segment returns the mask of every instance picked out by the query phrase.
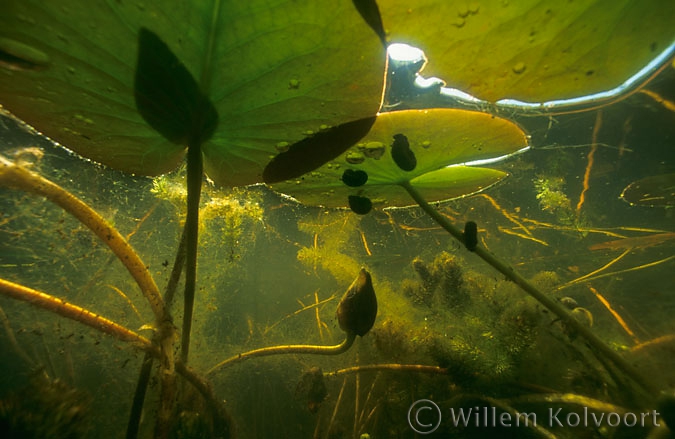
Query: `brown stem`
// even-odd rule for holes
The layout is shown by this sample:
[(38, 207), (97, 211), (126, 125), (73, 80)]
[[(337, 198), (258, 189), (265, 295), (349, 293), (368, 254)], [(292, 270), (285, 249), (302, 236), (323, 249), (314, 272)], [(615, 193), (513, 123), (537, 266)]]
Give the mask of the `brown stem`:
[(300, 354), (323, 355), (338, 355), (347, 351), (352, 345), (357, 334), (352, 333), (348, 333), (344, 341), (338, 345), (330, 346), (304, 345), (283, 345), (268, 347), (257, 349), (236, 355), (221, 362), (211, 368), (207, 373), (207, 376), (222, 368), (227, 367), (239, 362), (255, 357), (284, 354)]
[(148, 339), (112, 321), (78, 306), (68, 303), (62, 299), (57, 298), (48, 294), (8, 281), (4, 279), (0, 279), (0, 293), (12, 298), (30, 303), (38, 307), (55, 313), (61, 316), (77, 321), (123, 341), (132, 343), (143, 350), (153, 352), (158, 357), (156, 349)]
[(56, 184), (37, 174), (4, 158), (0, 157), (0, 185), (43, 196), (61, 207), (76, 218), (96, 234), (102, 241), (106, 243), (128, 270), (139, 286), (142, 292), (147, 299), (157, 320), (164, 319), (164, 308), (162, 299), (157, 286), (147, 267), (122, 235), (101, 216), (84, 202)]

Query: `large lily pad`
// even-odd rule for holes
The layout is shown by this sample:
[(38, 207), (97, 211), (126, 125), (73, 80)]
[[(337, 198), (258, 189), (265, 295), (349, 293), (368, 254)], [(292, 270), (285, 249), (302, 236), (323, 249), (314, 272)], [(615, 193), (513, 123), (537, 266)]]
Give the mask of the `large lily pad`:
[[(209, 176), (223, 185), (243, 185), (261, 181), (263, 170), (280, 145), (291, 144), (324, 127), (375, 115), (380, 104), (385, 57), (382, 42), (349, 0), (333, 0), (329, 8), (317, 1), (158, 1), (78, 1), (4, 0), (0, 17), (0, 106), (53, 139), (88, 158), (128, 172), (152, 175), (169, 171), (181, 161), (186, 147), (180, 128), (168, 139), (150, 126), (137, 110), (134, 85), (141, 29), (146, 28), (157, 41), (149, 47), (167, 47), (194, 80), (208, 106), (212, 104), (216, 114), (203, 125), (211, 131), (204, 136), (190, 136), (202, 140), (211, 136), (202, 147)], [(153, 72), (152, 66), (143, 65), (144, 71)]]
[(494, 102), (505, 97), (530, 102), (538, 102), (579, 97), (612, 89), (620, 85), (675, 42), (675, 3), (671, 0), (618, 0), (614, 1), (592, 0), (559, 1), (553, 0), (475, 0), (457, 1), (419, 0), (414, 2), (397, 0), (378, 0), (385, 27), (392, 42), (404, 42), (422, 49), (430, 60), (423, 74), (441, 77), (452, 87), (460, 89), (482, 99)]
[[(306, 204), (330, 207), (346, 207), (350, 205), (349, 199), (368, 199), (375, 206), (385, 207), (406, 206), (414, 203), (401, 184), (410, 183), (430, 202), (456, 198), (482, 190), (504, 178), (507, 174), (499, 170), (462, 165), (471, 161), (494, 159), (512, 154), (528, 146), (525, 132), (512, 122), (483, 113), (451, 109), (432, 109), (428, 110), (408, 110), (379, 114), (368, 135), (336, 159), (327, 163), (315, 171), (301, 177), (272, 185), (273, 189), (289, 195)], [(393, 145), (404, 138), (412, 155), (396, 160)]]

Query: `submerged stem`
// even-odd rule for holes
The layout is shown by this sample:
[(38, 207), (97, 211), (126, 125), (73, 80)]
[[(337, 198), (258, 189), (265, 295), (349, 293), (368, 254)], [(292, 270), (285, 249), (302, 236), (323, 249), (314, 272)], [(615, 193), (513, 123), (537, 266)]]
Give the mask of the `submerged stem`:
[(200, 144), (189, 145), (187, 155), (187, 213), (184, 231), (186, 246), (184, 305), (182, 337), (181, 342), (181, 360), (186, 366), (188, 361), (191, 325), (194, 306), (194, 298), (196, 286), (196, 276), (198, 241), (199, 211), (199, 206), (203, 173), (203, 165)]
[(156, 349), (148, 339), (112, 321), (78, 306), (69, 303), (64, 300), (36, 290), (8, 281), (4, 279), (0, 279), (0, 294), (30, 303), (40, 308), (50, 311), (67, 318), (77, 321), (123, 341), (131, 342), (143, 350), (152, 352), (158, 356)]
[(144, 356), (132, 402), (132, 406), (127, 426), (126, 439), (136, 439), (138, 434), (147, 387), (150, 380), (153, 362), (153, 357), (147, 353)]
[(123, 236), (99, 214), (83, 201), (53, 182), (19, 165), (0, 157), (0, 184), (5, 186), (46, 197), (50, 201), (58, 205), (76, 218), (98, 236), (114, 253), (127, 269), (139, 286), (142, 292), (147, 299), (157, 320), (164, 320), (164, 305), (157, 286), (152, 277), (147, 266)]
[[(651, 396), (656, 397), (658, 390), (622, 357), (599, 338), (586, 326), (578, 321), (560, 304), (549, 297), (538, 289), (510, 266), (478, 244), (473, 251), (486, 262), (519, 286), (531, 296), (560, 318), (562, 322), (569, 326), (585, 339), (590, 345), (612, 362), (615, 366), (629, 377)], [(416, 189), (408, 182), (400, 184), (422, 209), (444, 229), (463, 244), (464, 242), (463, 233), (428, 203)]]
[(257, 349), (236, 355), (221, 362), (211, 368), (206, 374), (209, 375), (220, 369), (245, 360), (255, 357), (284, 354), (300, 354), (323, 355), (338, 355), (344, 353), (352, 346), (356, 336), (356, 333), (348, 333), (344, 341), (337, 345), (329, 346), (307, 345), (284, 345), (274, 346)]

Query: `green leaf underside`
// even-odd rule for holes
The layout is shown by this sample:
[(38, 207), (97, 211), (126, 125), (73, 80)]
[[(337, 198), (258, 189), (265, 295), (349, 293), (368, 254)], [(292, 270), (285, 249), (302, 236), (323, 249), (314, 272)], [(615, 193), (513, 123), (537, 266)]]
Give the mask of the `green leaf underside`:
[(211, 138), (202, 146), (207, 174), (219, 184), (244, 185), (262, 181), (262, 172), (281, 142), (293, 144), (319, 129), (375, 115), (380, 104), (385, 56), (380, 40), (349, 0), (332, 1), (330, 9), (315, 1), (152, 1), (134, 3), (111, 1), (86, 4), (73, 0), (55, 2), (5, 0), (0, 18), (0, 105), (28, 124), (83, 156), (127, 172), (154, 175), (173, 169), (183, 158), (185, 145), (167, 140), (141, 117), (133, 97), (140, 29), (144, 27), (156, 35), (186, 68), (206, 100), (212, 102), (219, 119)]
[(672, 0), (619, 0), (613, 1), (591, 0), (562, 1), (548, 0), (475, 0), (455, 2), (441, 2), (437, 0), (419, 0), (413, 3), (399, 0), (379, 0), (380, 10), (390, 42), (404, 42), (423, 49), (430, 61), (422, 74), (443, 78), (448, 85), (489, 101), (508, 98), (537, 102), (578, 97), (616, 88), (647, 64), (675, 40), (675, 5)]
[[(414, 203), (400, 184), (409, 180), (429, 202), (440, 201), (459, 197), (482, 190), (505, 177), (506, 173), (497, 170), (467, 166), (451, 166), (475, 160), (493, 158), (511, 154), (527, 146), (526, 136), (518, 126), (506, 120), (481, 113), (450, 109), (434, 109), (430, 110), (409, 110), (379, 114), (370, 132), (358, 143), (334, 160), (299, 178), (272, 185), (273, 189), (293, 197), (305, 204), (332, 207), (347, 207), (349, 195), (369, 198), (376, 207), (408, 206)], [(404, 171), (392, 160), (391, 147), (395, 134), (403, 134), (407, 139), (418, 163), (412, 171)], [(365, 171), (368, 177), (364, 186), (350, 187), (341, 180), (346, 169)]]
[(201, 92), (198, 85), (187, 69), (154, 32), (141, 28), (139, 35), (138, 61), (135, 74), (134, 89), (136, 105), (143, 119), (165, 138), (175, 144), (184, 145), (192, 143), (200, 144), (211, 136), (217, 124), (218, 116), (212, 104)]

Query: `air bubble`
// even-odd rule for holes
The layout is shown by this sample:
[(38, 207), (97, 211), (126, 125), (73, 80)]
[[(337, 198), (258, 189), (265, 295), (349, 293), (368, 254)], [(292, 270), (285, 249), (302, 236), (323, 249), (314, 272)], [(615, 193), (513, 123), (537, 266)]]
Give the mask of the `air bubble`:
[(359, 150), (368, 158), (380, 159), (384, 154), (386, 150), (386, 147), (384, 143), (376, 141), (372, 141), (364, 144), (363, 143), (358, 145)]
[(51, 61), (47, 54), (33, 47), (18, 41), (7, 38), (0, 37), (0, 66), (15, 70), (40, 70), (46, 68)]
[(283, 142), (278, 142), (275, 146), (276, 150), (281, 153), (288, 151), (290, 145), (289, 142), (281, 141)]
[(517, 74), (519, 74), (523, 73), (526, 69), (526, 64), (523, 62), (519, 62), (513, 66), (513, 72)]
[(351, 151), (346, 154), (345, 159), (348, 163), (353, 164), (360, 164), (364, 162), (365, 160), (365, 156), (363, 153), (356, 151)]

